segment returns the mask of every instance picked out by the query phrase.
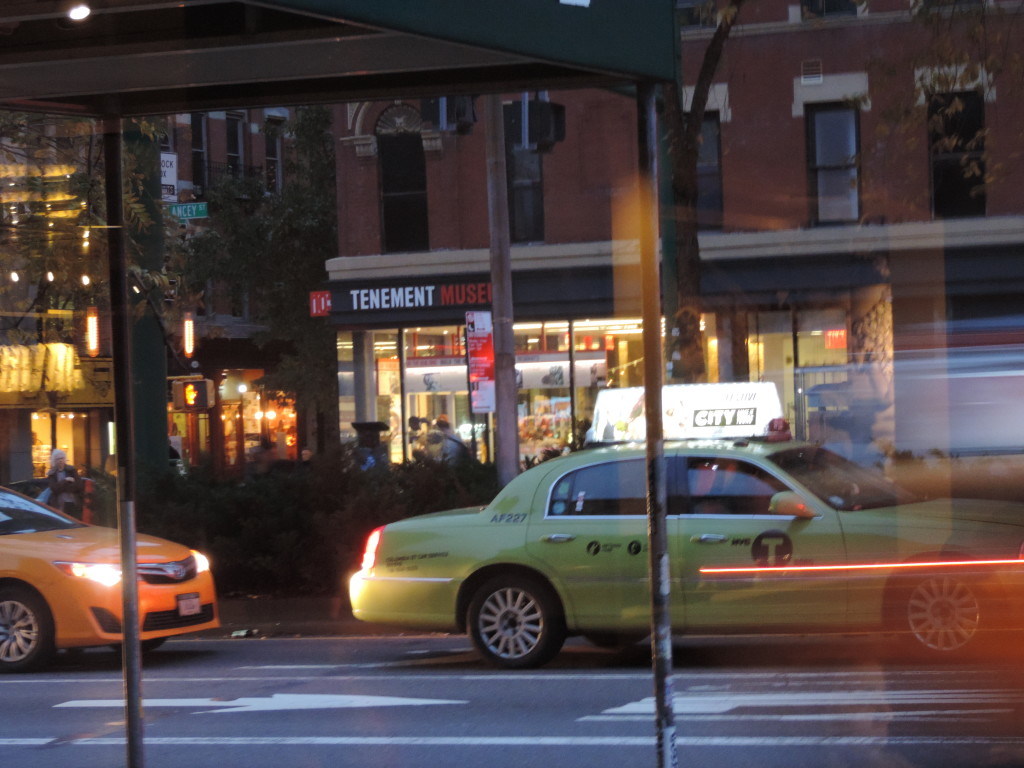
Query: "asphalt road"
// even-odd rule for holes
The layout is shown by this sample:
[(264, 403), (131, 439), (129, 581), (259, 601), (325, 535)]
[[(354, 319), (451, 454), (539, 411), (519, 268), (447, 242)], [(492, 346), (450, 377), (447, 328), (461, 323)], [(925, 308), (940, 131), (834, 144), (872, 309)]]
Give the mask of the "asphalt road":
[[(375, 637), (270, 638), (174, 640), (147, 659), (144, 678), (146, 765), (151, 768), (215, 767), (357, 767), (521, 768), (526, 765), (592, 768), (656, 765), (650, 658), (642, 645), (617, 654), (572, 641), (554, 663), (540, 670), (510, 673), (483, 666), (463, 637), (399, 635)], [(879, 766), (944, 768), (1024, 765), (1024, 657), (1019, 651), (969, 663), (924, 663), (902, 658), (885, 641), (798, 639), (695, 641), (677, 646), (674, 685), (679, 765), (706, 768)], [(64, 656), (43, 673), (0, 676), (4, 705), (0, 736), (5, 762), (24, 768), (108, 768), (125, 764), (122, 689), (118, 655), (108, 650)]]

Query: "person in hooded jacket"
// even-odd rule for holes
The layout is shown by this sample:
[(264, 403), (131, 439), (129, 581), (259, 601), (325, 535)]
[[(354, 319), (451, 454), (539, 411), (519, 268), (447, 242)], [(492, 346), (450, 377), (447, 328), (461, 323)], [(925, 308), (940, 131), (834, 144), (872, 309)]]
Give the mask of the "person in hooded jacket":
[(50, 470), (47, 476), (47, 486), (50, 491), (49, 498), (47, 503), (65, 513), (80, 519), (82, 515), (82, 505), (83, 485), (82, 481), (74, 467), (67, 465), (67, 454), (62, 449), (55, 449), (50, 455)]

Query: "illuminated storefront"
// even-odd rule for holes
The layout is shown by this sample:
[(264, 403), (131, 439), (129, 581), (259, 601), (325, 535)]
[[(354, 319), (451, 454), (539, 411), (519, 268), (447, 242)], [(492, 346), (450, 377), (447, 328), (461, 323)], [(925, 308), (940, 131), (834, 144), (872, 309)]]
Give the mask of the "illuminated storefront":
[[(798, 436), (828, 444), (853, 457), (864, 458), (868, 446), (893, 441), (893, 414), (891, 289), (870, 259), (849, 259), (842, 270), (831, 264), (832, 290), (820, 291), (820, 263), (773, 260), (731, 261), (728, 273), (711, 264), (704, 275), (705, 311), (701, 321), (708, 382), (768, 382), (777, 388), (784, 413)], [(337, 327), (342, 434), (354, 439), (353, 421), (380, 421), (387, 424), (391, 460), (414, 456), (424, 427), (443, 413), (483, 461), (492, 455), (491, 416), (470, 413), (464, 313), (489, 308), (490, 290), (487, 274), (447, 276), (414, 274), (401, 278), (333, 282), (331, 315)], [(518, 424), (521, 462), (525, 467), (551, 453), (580, 444), (592, 418), (596, 395), (603, 388), (642, 386), (642, 326), (630, 288), (628, 260), (608, 258), (609, 266), (587, 262), (585, 266), (513, 271)], [(581, 263), (588, 249), (601, 250), (601, 244), (580, 244), (574, 257)], [(342, 257), (335, 262), (339, 276), (349, 262)]]
[[(209, 459), (218, 471), (227, 475), (241, 476), (258, 451), (271, 450), (277, 460), (294, 460), (298, 458), (297, 417), (294, 401), (290, 398), (267, 392), (258, 383), (265, 374), (264, 369), (246, 368), (217, 370), (212, 380), (194, 376), (171, 377), (172, 396), (168, 403), (168, 432), (170, 445), (188, 468)], [(173, 395), (176, 382), (200, 384), (207, 381), (211, 382), (212, 399), (196, 404), (181, 401)]]

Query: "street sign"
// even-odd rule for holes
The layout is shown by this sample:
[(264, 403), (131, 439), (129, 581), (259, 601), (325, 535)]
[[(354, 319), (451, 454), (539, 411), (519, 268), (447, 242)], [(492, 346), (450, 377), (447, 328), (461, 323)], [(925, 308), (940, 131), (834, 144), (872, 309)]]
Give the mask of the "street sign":
[(178, 200), (177, 193), (178, 178), (177, 169), (177, 153), (171, 152), (161, 152), (160, 157), (161, 179), (161, 199), (166, 202), (174, 203)]
[(208, 204), (205, 202), (193, 203), (171, 204), (167, 208), (169, 215), (183, 220), (208, 217)]
[(496, 400), (495, 391), (495, 357), (493, 339), (493, 328), (491, 311), (472, 311), (466, 313), (466, 332), (467, 336), (469, 384), (472, 413), (491, 413), (495, 411)]
[(310, 291), (310, 317), (325, 317), (331, 315), (332, 304), (330, 291)]

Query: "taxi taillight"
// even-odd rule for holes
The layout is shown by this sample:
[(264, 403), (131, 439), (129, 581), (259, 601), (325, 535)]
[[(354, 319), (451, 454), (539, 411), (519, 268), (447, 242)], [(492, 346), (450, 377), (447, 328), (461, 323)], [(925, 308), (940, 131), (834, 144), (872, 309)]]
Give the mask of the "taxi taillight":
[(385, 527), (381, 526), (373, 530), (368, 536), (365, 547), (361, 566), (362, 570), (367, 571), (371, 570), (375, 564), (376, 556), (384, 528)]

